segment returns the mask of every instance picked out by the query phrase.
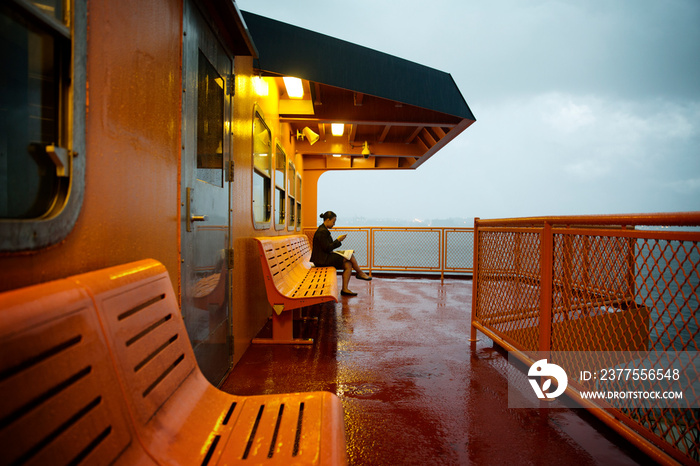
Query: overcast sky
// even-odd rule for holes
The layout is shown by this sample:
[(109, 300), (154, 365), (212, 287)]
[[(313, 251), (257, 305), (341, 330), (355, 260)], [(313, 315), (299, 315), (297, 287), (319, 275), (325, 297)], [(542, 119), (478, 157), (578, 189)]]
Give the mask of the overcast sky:
[(324, 173), (319, 182), (319, 211), (334, 210), (341, 226), (343, 217), (434, 219), (457, 217), (497, 218), (526, 216), (700, 211), (700, 0), (406, 0), (398, 1), (378, 0), (237, 0), (239, 8), (362, 45), (450, 73), (478, 120), (416, 171), (334, 172)]

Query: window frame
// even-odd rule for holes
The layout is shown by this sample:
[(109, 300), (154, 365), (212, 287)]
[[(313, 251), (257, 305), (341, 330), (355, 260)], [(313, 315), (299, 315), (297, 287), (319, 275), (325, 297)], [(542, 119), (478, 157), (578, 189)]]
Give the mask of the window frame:
[(66, 188), (58, 192), (50, 209), (40, 217), (28, 219), (0, 219), (0, 252), (38, 251), (63, 241), (74, 228), (80, 213), (84, 199), (86, 147), (85, 137), (86, 125), (86, 71), (87, 49), (87, 0), (69, 0), (65, 2), (67, 25), (46, 14), (28, 0), (12, 0), (10, 7), (17, 7), (43, 27), (50, 29), (57, 39), (63, 38), (69, 41), (67, 48), (70, 52), (70, 57), (63, 62), (69, 65), (69, 83), (60, 84), (60, 105), (58, 112), (59, 139), (55, 144), (67, 150), (69, 180), (66, 184)]
[(287, 194), (288, 211), (289, 215), (287, 217), (287, 231), (295, 231), (296, 227), (296, 198), (297, 194), (296, 189), (296, 177), (297, 173), (295, 164), (293, 162), (289, 161), (288, 165), (287, 180), (288, 189)]
[(301, 192), (302, 186), (302, 179), (301, 174), (297, 172), (296, 177), (296, 231), (301, 231), (302, 223), (302, 196)]
[[(253, 119), (251, 127), (251, 162), (252, 166), (251, 175), (251, 216), (253, 223), (254, 229), (260, 230), (269, 229), (272, 223), (273, 212), (274, 176), (274, 169), (272, 161), (274, 156), (273, 151), (273, 145), (272, 132), (270, 127), (265, 120), (264, 114), (258, 105), (254, 104)], [(258, 117), (262, 124), (268, 132), (269, 136), (270, 151), (269, 154), (269, 167), (270, 175), (266, 175), (257, 168), (255, 162), (255, 122)], [(255, 182), (256, 176), (269, 179), (269, 186), (267, 190), (268, 202), (266, 211), (267, 215), (266, 219), (261, 221), (256, 217), (255, 202)]]
[[(275, 159), (274, 163), (275, 167), (274, 174), (274, 181), (273, 216), (276, 230), (282, 230), (285, 228), (287, 221), (287, 171), (288, 157), (278, 138), (275, 138)], [(281, 188), (278, 184), (279, 162), (278, 158), (281, 155), (284, 159), (283, 176), (284, 178), (283, 185)], [(281, 217), (281, 223), (279, 220), (278, 213)], [(281, 195), (281, 200), (278, 195), (278, 191)], [(281, 208), (281, 212), (277, 210)]]

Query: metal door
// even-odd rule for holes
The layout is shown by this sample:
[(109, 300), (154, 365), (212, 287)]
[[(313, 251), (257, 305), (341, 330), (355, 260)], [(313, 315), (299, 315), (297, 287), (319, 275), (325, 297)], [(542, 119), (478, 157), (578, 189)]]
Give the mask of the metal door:
[(182, 257), (182, 313), (198, 363), (206, 378), (215, 385), (219, 384), (231, 366), (232, 348), (229, 289), (230, 216), (229, 212), (230, 186), (228, 179), (231, 141), (230, 122), (232, 103), (231, 86), (233, 62), (191, 1), (185, 1), (183, 31), (182, 197), (181, 253)]

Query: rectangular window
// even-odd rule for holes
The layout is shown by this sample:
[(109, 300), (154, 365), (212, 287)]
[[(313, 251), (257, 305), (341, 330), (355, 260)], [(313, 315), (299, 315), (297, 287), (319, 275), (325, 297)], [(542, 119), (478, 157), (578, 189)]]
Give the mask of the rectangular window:
[(292, 232), (295, 228), (296, 220), (296, 187), (295, 183), (296, 177), (296, 170), (294, 164), (290, 162), (288, 168), (288, 209), (289, 215), (288, 230)]
[(253, 162), (254, 167), (253, 174), (253, 215), (255, 228), (260, 229), (269, 228), (271, 219), (271, 194), (272, 160), (271, 133), (268, 127), (265, 123), (261, 112), (256, 109), (253, 125)]
[(300, 174), (297, 174), (296, 180), (296, 227), (297, 231), (301, 231), (302, 219), (301, 211), (302, 205), (302, 180)]
[(225, 98), (224, 87), (224, 80), (200, 49), (199, 54), (198, 75), (197, 134), (197, 169), (196, 173), (197, 179), (218, 187), (223, 187), (223, 142), (224, 102)]
[(0, 62), (4, 64), (0, 77), (0, 223), (0, 242), (2, 251), (16, 251), (38, 249), (59, 242), (71, 231), (79, 213), (82, 202), (84, 183), (84, 128), (85, 108), (86, 2), (82, 0), (17, 0), (0, 4)]
[(276, 144), (275, 157), (276, 170), (275, 173), (275, 227), (278, 231), (285, 227), (286, 217), (286, 188), (287, 156), (280, 144)]

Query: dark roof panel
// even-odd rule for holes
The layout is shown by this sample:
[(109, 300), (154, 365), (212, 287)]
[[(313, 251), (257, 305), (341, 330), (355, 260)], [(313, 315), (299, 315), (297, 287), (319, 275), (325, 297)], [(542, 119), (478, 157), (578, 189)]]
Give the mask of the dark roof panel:
[(476, 120), (450, 74), (362, 46), (254, 14), (242, 11), (243, 17), (254, 40), (259, 53), (258, 65), (261, 70), (291, 76), (424, 108), (471, 120)]

